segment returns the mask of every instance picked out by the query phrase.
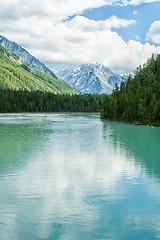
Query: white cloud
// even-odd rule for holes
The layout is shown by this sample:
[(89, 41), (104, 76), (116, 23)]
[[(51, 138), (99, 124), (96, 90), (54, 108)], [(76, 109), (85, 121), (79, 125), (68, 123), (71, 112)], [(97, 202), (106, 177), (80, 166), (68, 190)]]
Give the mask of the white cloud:
[(142, 4), (149, 3), (159, 2), (159, 0), (122, 0), (121, 6), (122, 5), (126, 6), (129, 5), (136, 5), (134, 6)]
[(152, 23), (150, 28), (146, 35), (146, 40), (150, 40), (155, 43), (159, 44), (160, 42), (160, 21), (156, 21)]
[(102, 21), (102, 20), (97, 21), (93, 20), (91, 20), (82, 16), (76, 16), (76, 17), (71, 20), (72, 21), (67, 21), (66, 24), (69, 27), (76, 30), (78, 29), (79, 31), (90, 32), (101, 31), (113, 28), (116, 28), (127, 27), (132, 24), (134, 24), (137, 22), (134, 20), (119, 19), (115, 16), (113, 16), (108, 19)]
[(42, 0), (31, 0), (33, 1), (27, 0), (1, 0), (0, 17), (0, 19), (19, 19), (23, 16), (24, 17), (37, 16), (45, 18), (50, 18), (55, 20), (59, 20), (67, 18), (68, 16), (72, 16), (72, 15), (81, 13), (85, 10), (88, 9), (101, 7), (107, 5), (137, 5), (145, 3), (150, 3), (157, 2), (160, 0), (80, 0), (82, 1), (76, 0)]
[[(29, 50), (34, 55), (44, 62), (49, 63), (74, 64), (78, 64), (90, 62), (98, 62), (107, 66), (116, 71), (125, 72), (133, 71), (139, 64), (143, 64), (154, 52), (160, 52), (160, 48), (146, 44), (144, 45), (139, 42), (131, 40), (127, 43), (115, 32), (110, 29), (113, 27), (126, 27), (136, 22), (132, 20), (119, 19), (114, 16), (103, 21), (98, 21), (90, 20), (82, 16), (77, 16), (69, 21), (60, 21), (54, 25), (46, 19), (40, 19), (35, 16), (28, 18), (22, 18), (20, 22), (15, 20), (15, 24), (11, 25), (7, 23), (6, 24), (0, 23), (0, 28), (7, 32), (7, 37), (16, 41)], [(14, 36), (14, 39), (11, 37)]]
[(86, 9), (91, 8), (95, 8), (100, 7), (106, 5), (110, 5), (118, 1), (110, 0), (80, 0), (82, 1), (76, 0), (60, 0), (62, 1), (56, 0), (31, 0), (33, 1), (27, 0), (1, 0), (0, 17), (1, 18), (7, 17), (8, 19), (11, 18), (11, 19), (16, 18), (20, 18), (23, 16), (28, 17), (33, 16), (37, 16), (45, 18), (49, 18), (59, 20), (67, 18), (69, 16), (76, 14), (81, 13)]
[[(115, 16), (113, 16), (108, 19), (99, 21), (91, 20), (77, 14), (82, 12), (86, 9), (98, 7), (105, 5), (120, 4), (120, 0), (60, 0), (46, 0), (45, 2), (42, 0), (1, 0), (0, 17), (0, 24), (1, 34), (13, 41), (17, 42), (42, 61), (47, 63), (78, 64), (89, 62), (99, 62), (117, 71), (122, 72), (133, 71), (139, 64), (143, 64), (146, 60), (154, 52), (160, 52), (160, 49), (150, 45), (144, 45), (136, 41), (129, 41), (127, 44), (112, 28), (118, 28), (127, 27), (132, 24), (137, 23), (133, 20), (119, 19)], [(143, 1), (138, 0), (126, 1), (121, 1), (122, 5), (131, 4), (136, 5)], [(78, 15), (73, 18), (68, 17), (74, 15)], [(134, 55), (134, 59), (130, 58)]]
[(127, 27), (132, 24), (135, 24), (136, 22), (137, 21), (133, 20), (119, 19), (115, 16), (113, 16), (111, 17), (105, 21), (108, 27), (110, 28), (114, 28)]

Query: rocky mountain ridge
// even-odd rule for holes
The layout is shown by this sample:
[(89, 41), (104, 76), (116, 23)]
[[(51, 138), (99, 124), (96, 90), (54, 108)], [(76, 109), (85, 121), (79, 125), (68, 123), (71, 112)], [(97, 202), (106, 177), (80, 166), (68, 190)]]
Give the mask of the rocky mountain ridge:
[(22, 47), (16, 43), (7, 39), (6, 37), (0, 35), (0, 42), (1, 44), (12, 52), (16, 54), (23, 62), (30, 64), (32, 68), (39, 71), (44, 72), (57, 79), (57, 77), (50, 69), (46, 67), (44, 63), (40, 62), (38, 59), (33, 56), (26, 50)]
[(76, 91), (82, 94), (88, 93), (92, 93), (92, 94), (96, 93), (100, 94), (103, 93), (107, 93), (107, 94), (111, 93), (116, 83), (120, 85), (122, 78), (120, 75), (115, 73), (108, 68), (102, 65), (102, 64), (95, 63), (91, 63), (89, 64), (83, 64), (76, 68), (70, 68), (63, 70), (58, 71), (56, 72), (57, 76), (74, 88)]

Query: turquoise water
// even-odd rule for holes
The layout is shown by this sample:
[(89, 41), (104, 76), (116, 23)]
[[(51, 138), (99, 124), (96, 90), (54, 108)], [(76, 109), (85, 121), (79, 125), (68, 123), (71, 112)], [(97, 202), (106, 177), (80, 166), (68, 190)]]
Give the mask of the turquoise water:
[(144, 126), (137, 126), (100, 120), (98, 114), (0, 114), (0, 240), (50, 240), (92, 240), (97, 239), (106, 240), (147, 240), (160, 239), (160, 128), (156, 128)]

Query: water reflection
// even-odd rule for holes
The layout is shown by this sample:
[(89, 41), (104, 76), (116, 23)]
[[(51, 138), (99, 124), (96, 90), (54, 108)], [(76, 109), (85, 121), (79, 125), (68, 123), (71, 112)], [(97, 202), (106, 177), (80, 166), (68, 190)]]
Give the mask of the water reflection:
[(160, 149), (159, 145), (160, 141), (160, 128), (154, 127), (142, 126), (138, 126), (120, 123), (111, 122), (107, 121), (104, 121), (103, 128), (103, 130), (104, 138), (109, 137), (109, 138), (113, 143), (116, 150), (119, 146), (120, 147), (125, 150), (128, 155), (129, 156), (133, 156), (137, 163), (146, 168), (146, 171), (155, 178), (160, 179)]
[[(117, 124), (107, 122), (101, 122), (98, 115), (94, 114), (20, 114), (16, 116), (12, 115), (3, 115), (0, 119), (1, 142), (0, 181), (0, 232), (3, 239), (71, 239), (155, 239), (159, 237), (159, 224), (160, 220), (159, 201), (159, 196), (150, 189), (150, 185), (146, 180), (146, 172), (143, 166), (143, 156), (140, 148), (145, 149), (145, 145), (139, 148), (137, 141), (141, 138), (136, 135), (141, 132), (135, 130), (136, 126)], [(158, 189), (160, 185), (155, 185), (155, 181), (151, 181), (151, 185)], [(135, 139), (135, 143), (132, 139), (131, 134)]]

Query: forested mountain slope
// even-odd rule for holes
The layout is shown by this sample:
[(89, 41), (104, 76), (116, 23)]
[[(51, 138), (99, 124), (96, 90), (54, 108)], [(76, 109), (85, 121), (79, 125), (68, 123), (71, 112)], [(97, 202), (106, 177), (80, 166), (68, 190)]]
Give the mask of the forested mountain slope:
[(30, 64), (32, 68), (38, 71), (44, 72), (57, 79), (57, 76), (48, 68), (47, 68), (45, 64), (41, 62), (36, 58), (33, 56), (25, 49), (16, 43), (7, 39), (6, 37), (0, 35), (0, 42), (1, 44), (12, 52), (16, 54), (23, 62), (28, 63)]
[(9, 50), (0, 44), (0, 88), (2, 89), (23, 90), (33, 91), (37, 90), (51, 92), (61, 94), (74, 94), (77, 92), (73, 89), (67, 84), (59, 80), (54, 78), (47, 74), (46, 73), (34, 70), (28, 63), (23, 63), (18, 56), (17, 56)]
[(152, 56), (143, 67), (140, 66), (136, 69), (134, 78), (130, 76), (125, 82), (121, 82), (120, 89), (117, 85), (114, 89), (113, 92), (110, 96), (106, 96), (102, 111), (101, 112), (101, 118), (106, 119), (117, 121), (121, 121), (134, 123), (141, 124), (147, 124), (151, 125), (160, 126), (160, 55), (152, 55)]

